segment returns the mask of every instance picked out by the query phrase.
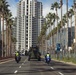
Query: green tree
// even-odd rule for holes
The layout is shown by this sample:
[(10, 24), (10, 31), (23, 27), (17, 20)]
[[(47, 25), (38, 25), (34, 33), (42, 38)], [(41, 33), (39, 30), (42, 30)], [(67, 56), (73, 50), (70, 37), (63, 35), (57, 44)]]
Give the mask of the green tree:
[(5, 1), (7, 0), (0, 0), (0, 17), (1, 15), (0, 19), (2, 16), (2, 57), (3, 57), (4, 45), (4, 17), (6, 10), (7, 8), (8, 10), (8, 5), (9, 7), (8, 2)]
[[(56, 2), (52, 4), (51, 9), (54, 10), (55, 9), (57, 17), (58, 15), (58, 10), (60, 7), (58, 2)], [(57, 29), (57, 43), (58, 41), (58, 27)], [(58, 24), (58, 17), (57, 19), (57, 26)]]
[(70, 20), (71, 30), (71, 47), (72, 45), (72, 17), (74, 14), (74, 13), (73, 9), (70, 9), (68, 13), (68, 16)]

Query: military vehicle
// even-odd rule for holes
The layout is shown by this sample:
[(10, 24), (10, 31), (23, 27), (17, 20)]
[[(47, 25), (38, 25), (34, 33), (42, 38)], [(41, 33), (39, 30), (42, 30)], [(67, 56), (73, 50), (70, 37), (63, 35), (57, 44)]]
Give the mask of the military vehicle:
[(36, 60), (41, 61), (41, 52), (40, 54), (39, 49), (36, 45), (36, 47), (30, 47), (28, 59), (29, 62), (30, 60), (31, 59), (38, 59)]

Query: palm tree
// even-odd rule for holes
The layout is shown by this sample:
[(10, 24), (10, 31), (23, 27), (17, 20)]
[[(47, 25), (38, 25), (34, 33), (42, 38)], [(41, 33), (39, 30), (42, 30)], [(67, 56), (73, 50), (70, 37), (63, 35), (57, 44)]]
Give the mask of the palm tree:
[(2, 20), (3, 18), (2, 23), (2, 56), (3, 58), (4, 47), (3, 49), (4, 45), (4, 20), (5, 10), (8, 6), (7, 2), (5, 1), (7, 0), (1, 0), (0, 8), (1, 6), (0, 11), (1, 9), (0, 14), (1, 16), (2, 14)]
[(8, 38), (9, 34), (9, 30), (8, 32), (9, 28), (9, 21), (12, 15), (11, 14), (10, 10), (7, 10), (5, 17), (6, 23), (6, 48), (7, 54), (6, 54), (8, 57), (9, 53), (9, 46), (8, 48), (9, 44), (9, 36)]
[[(55, 16), (52, 13), (49, 13), (47, 14), (46, 19), (47, 19), (47, 25), (48, 27), (51, 27), (49, 28), (52, 31), (52, 25), (53, 25), (53, 16)], [(53, 45), (53, 37), (52, 37), (52, 33), (51, 33), (51, 41), (50, 41), (50, 44), (52, 42)], [(50, 35), (48, 35), (50, 40)], [(51, 28), (51, 29), (50, 28)], [(50, 32), (50, 31), (49, 31)]]
[[(75, 48), (76, 46), (76, 1), (74, 0), (72, 1), (74, 1), (74, 5), (73, 8), (74, 6), (74, 11), (75, 23)], [(76, 53), (76, 50), (73, 52)]]
[(67, 39), (67, 51), (68, 49), (68, 34), (67, 36), (68, 32), (68, 0), (66, 0), (66, 7), (67, 13), (66, 13), (67, 25), (67, 35), (66, 33)]
[[(55, 8), (56, 14), (58, 16), (58, 12), (57, 12), (60, 7), (59, 8), (59, 3), (55, 2), (56, 3), (52, 4), (51, 9), (54, 10)], [(57, 29), (57, 43), (58, 41), (58, 27)], [(58, 18), (57, 19), (57, 26), (58, 24)]]
[(43, 38), (47, 39), (46, 38), (46, 34), (47, 26), (46, 21), (42, 27), (40, 34), (38, 37), (38, 39), (37, 39), (40, 49), (43, 50), (43, 41), (44, 39)]
[(61, 12), (61, 27), (62, 25), (62, 10), (63, 0), (60, 0), (60, 4)]
[(71, 30), (71, 47), (72, 45), (72, 17), (74, 14), (74, 13), (73, 9), (70, 9), (68, 13), (68, 16), (70, 20)]
[[(59, 31), (55, 29), (55, 21), (57, 19), (58, 21), (59, 18), (58, 15), (57, 15), (54, 13), (52, 15), (53, 18), (52, 17), (53, 25), (54, 25), (53, 31), (54, 30), (54, 32)], [(54, 35), (53, 35), (53, 39), (56, 40), (54, 39)], [(54, 45), (56, 45), (53, 43)], [(53, 42), (55, 42), (53, 41)], [(55, 30), (56, 30), (56, 31)]]
[[(13, 50), (14, 53), (15, 51), (15, 45), (17, 41), (15, 37), (11, 36), (11, 54)], [(12, 57), (12, 54), (11, 55)]]
[(12, 33), (11, 29), (12, 31), (13, 20), (11, 19), (9, 19), (9, 23), (8, 26), (9, 24), (8, 29), (9, 34), (8, 39), (9, 37), (8, 46), (9, 53), (11, 56), (11, 40), (12, 36), (11, 33), (12, 35), (11, 31)]

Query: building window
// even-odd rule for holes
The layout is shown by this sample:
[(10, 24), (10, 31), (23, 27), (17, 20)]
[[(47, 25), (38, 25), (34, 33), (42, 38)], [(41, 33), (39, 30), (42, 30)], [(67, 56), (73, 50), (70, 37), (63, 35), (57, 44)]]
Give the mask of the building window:
[(25, 42), (28, 43), (28, 41)]
[(27, 31), (26, 31), (27, 33), (29, 32)]
[(28, 38), (25, 39), (28, 40)]
[(25, 35), (28, 36), (28, 34)]
[(28, 29), (28, 27), (25, 28)]
[(27, 14), (28, 16), (28, 11)]
[(28, 22), (28, 20), (25, 21)]
[(25, 46), (28, 47), (28, 45)]
[(28, 8), (27, 11), (28, 13)]

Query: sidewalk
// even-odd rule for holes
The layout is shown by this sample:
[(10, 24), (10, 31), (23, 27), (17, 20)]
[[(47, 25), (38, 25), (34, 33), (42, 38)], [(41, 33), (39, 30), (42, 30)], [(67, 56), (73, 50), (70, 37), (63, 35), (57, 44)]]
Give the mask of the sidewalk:
[(76, 64), (72, 62), (67, 62), (59, 60), (53, 59), (51, 60), (60, 62), (71, 65), (75, 65), (76, 67)]
[(13, 57), (6, 57), (2, 58), (1, 56), (0, 61), (1, 62), (7, 61), (13, 59), (15, 58)]
[[(71, 65), (75, 65), (76, 67), (76, 64), (72, 62), (67, 62), (55, 59), (51, 59), (54, 61), (60, 62)], [(44, 58), (44, 56), (41, 56), (41, 58)]]

